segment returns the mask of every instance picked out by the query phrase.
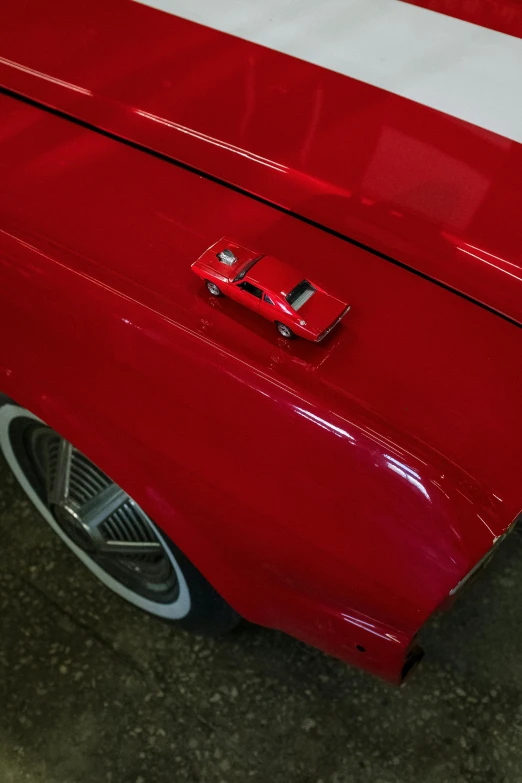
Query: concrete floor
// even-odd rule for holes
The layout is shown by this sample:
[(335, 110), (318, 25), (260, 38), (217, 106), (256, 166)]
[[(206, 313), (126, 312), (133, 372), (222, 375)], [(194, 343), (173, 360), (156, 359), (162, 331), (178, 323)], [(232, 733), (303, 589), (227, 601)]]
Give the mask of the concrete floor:
[(234, 783), (368, 783), (461, 783), (513, 783), (522, 779), (522, 535), (515, 533), (505, 544), (482, 579), (471, 588), (452, 612), (432, 622), (423, 634), (428, 656), (406, 688), (395, 689), (281, 634), (244, 624), (235, 633), (218, 640), (200, 639), (148, 618), (104, 590), (61, 544), (27, 503), (4, 464), (0, 464), (0, 783)]

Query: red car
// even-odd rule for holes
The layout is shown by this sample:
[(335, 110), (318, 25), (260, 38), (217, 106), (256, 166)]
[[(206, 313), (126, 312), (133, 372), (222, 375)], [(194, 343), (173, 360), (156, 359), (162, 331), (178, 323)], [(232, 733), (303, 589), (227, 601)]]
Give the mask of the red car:
[(261, 255), (240, 246), (223, 237), (202, 254), (192, 265), (193, 271), (205, 281), (208, 291), (214, 296), (226, 295), (274, 323), (279, 333), (288, 339), (298, 336), (316, 342), (323, 340), (349, 311), (350, 307), (335, 297), (327, 293), (315, 283), (308, 281), (296, 270), (273, 256)]
[[(242, 618), (277, 629), (399, 684), (419, 660), (423, 625), (436, 611), (450, 606), (505, 539), (522, 510), (522, 260), (520, 239), (522, 140), (519, 111), (520, 38), (483, 27), (476, 37), (469, 3), (460, 20), (406, 2), (389, 3), (384, 26), (375, 0), (366, 0), (363, 26), (355, 3), (331, 3), (326, 14), (299, 3), (271, 3), (268, 15), (252, 0), (238, 4), (159, 0), (73, 3), (68, 0), (26, 0), (4, 4), (0, 32), (0, 448), (25, 492), (67, 547), (113, 592), (153, 615), (199, 631), (223, 632)], [(336, 329), (327, 345), (267, 339), (267, 325), (236, 305), (205, 296), (189, 265), (202, 254), (210, 272), (193, 268), (226, 295), (238, 296), (294, 333), (316, 340), (350, 304), (349, 328)], [(225, 230), (239, 271), (257, 257), (244, 247), (264, 253), (243, 280), (273, 299), (274, 305), (239, 287), (231, 266), (205, 252)], [(447, 59), (447, 41), (466, 55)], [(429, 72), (418, 67), (429, 50)]]

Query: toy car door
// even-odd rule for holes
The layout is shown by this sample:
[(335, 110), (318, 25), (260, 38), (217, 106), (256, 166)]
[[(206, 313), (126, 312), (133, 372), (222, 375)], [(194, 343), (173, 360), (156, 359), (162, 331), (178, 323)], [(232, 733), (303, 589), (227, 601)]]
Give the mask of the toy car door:
[(262, 290), (251, 283), (244, 280), (229, 285), (228, 290), (228, 295), (233, 299), (254, 311), (259, 312), (260, 305), (262, 294)]
[(266, 292), (264, 292), (261, 300), (260, 307), (259, 311), (261, 315), (271, 321), (277, 320), (277, 313), (279, 309), (276, 305), (275, 299)]

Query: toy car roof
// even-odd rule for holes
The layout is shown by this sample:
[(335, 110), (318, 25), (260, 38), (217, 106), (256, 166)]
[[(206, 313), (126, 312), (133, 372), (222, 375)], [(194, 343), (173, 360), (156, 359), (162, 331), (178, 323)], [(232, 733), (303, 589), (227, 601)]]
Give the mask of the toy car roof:
[(273, 256), (265, 255), (260, 258), (252, 267), (249, 271), (247, 276), (250, 281), (265, 290), (268, 290), (285, 297), (297, 284), (303, 280), (303, 274), (297, 270)]

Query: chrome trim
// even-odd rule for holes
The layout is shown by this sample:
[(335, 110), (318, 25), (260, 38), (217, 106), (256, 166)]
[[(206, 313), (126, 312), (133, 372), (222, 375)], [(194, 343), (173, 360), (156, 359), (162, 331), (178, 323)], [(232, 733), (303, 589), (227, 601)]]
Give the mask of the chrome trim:
[(513, 530), (519, 520), (521, 519), (522, 515), (518, 515), (504, 533), (494, 539), (492, 547), (457, 584), (449, 593), (449, 596), (452, 596), (459, 592), (464, 585), (480, 570), (486, 566), (497, 550), (497, 548), (500, 544)]
[(316, 338), (316, 342), (321, 342), (335, 327), (345, 316), (349, 311), (352, 306), (348, 305), (338, 318), (322, 333)]
[(237, 262), (237, 258), (233, 251), (226, 247), (225, 249), (218, 253), (217, 252), (217, 257), (220, 262), (228, 266), (233, 266)]

